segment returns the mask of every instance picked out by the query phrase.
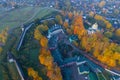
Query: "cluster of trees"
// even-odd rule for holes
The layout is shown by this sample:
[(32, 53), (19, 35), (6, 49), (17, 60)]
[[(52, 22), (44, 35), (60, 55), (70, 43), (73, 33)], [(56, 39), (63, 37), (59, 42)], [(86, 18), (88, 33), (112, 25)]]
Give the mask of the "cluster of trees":
[(37, 71), (36, 71), (32, 68), (28, 68), (27, 72), (28, 70), (28, 75), (34, 79), (32, 80), (42, 80), (41, 76), (40, 78), (39, 76)]
[[(67, 28), (65, 24), (62, 24), (65, 28), (67, 32), (71, 35), (73, 34), (78, 36), (79, 40), (79, 42), (73, 42), (76, 46), (81, 48), (86, 51), (91, 53), (94, 57), (103, 63), (111, 67), (115, 67), (120, 65), (120, 46), (118, 44), (111, 42), (110, 43), (109, 37), (113, 36), (112, 35), (113, 29), (114, 29), (109, 21), (108, 21), (101, 16), (100, 15), (96, 15), (93, 17), (97, 20), (100, 20), (104, 22), (105, 23), (106, 31), (104, 36), (100, 31), (95, 32), (97, 33), (91, 34), (92, 35), (87, 34), (87, 32), (83, 24), (83, 20), (81, 15), (76, 14), (69, 12), (71, 13), (67, 13), (67, 17), (69, 14), (69, 19), (70, 21), (72, 17), (73, 20), (70, 22), (66, 24), (70, 26), (68, 27)], [(116, 29), (116, 33), (118, 37), (120, 33), (120, 32), (119, 28), (117, 31)], [(66, 16), (65, 12), (64, 15), (62, 12), (63, 16)], [(90, 14), (93, 15), (93, 13)], [(63, 20), (63, 18), (60, 19)]]
[(94, 18), (97, 20), (102, 21), (103, 21), (103, 22), (105, 25), (106, 29), (111, 29), (112, 28), (112, 24), (103, 17), (97, 14), (95, 14)]
[(0, 54), (2, 51), (2, 47), (6, 42), (8, 34), (8, 28), (5, 28), (5, 29), (1, 31), (0, 36)]
[[(57, 66), (58, 65), (53, 62), (53, 58), (48, 48), (48, 40), (42, 33), (48, 30), (48, 27), (44, 25), (40, 25), (35, 29), (34, 34), (34, 38), (39, 41), (41, 47), (40, 51), (39, 60), (41, 64), (45, 66), (47, 70), (47, 74), (46, 74), (49, 78), (51, 80), (62, 80), (62, 76), (60, 70), (61, 69)], [(40, 27), (43, 26), (45, 27)]]
[[(83, 23), (82, 18), (79, 18), (82, 16), (78, 16), (74, 18), (73, 27), (74, 25), (74, 33), (76, 36), (77, 34), (80, 41), (81, 41), (79, 45), (80, 47), (88, 52), (92, 52), (95, 57), (100, 61), (105, 64), (106, 64), (111, 67), (117, 67), (115, 66), (120, 65), (120, 46), (117, 44), (112, 42), (111, 44), (109, 41), (109, 39), (99, 32), (97, 32), (93, 34), (89, 35), (89, 33), (88, 35), (84, 27)], [(118, 33), (119, 35), (119, 30)], [(109, 26), (109, 23), (108, 24)]]
[[(105, 30), (104, 35), (109, 38), (113, 37), (113, 39), (115, 35), (117, 38), (115, 38), (119, 40), (120, 34), (120, 28), (116, 29), (113, 27), (111, 23), (102, 16), (101, 16), (97, 14), (92, 13), (94, 12), (90, 12), (89, 15), (94, 18), (94, 19), (98, 21), (98, 22), (101, 26), (99, 27), (104, 28), (104, 32)], [(102, 25), (103, 25), (103, 26), (102, 27)], [(114, 32), (115, 32), (115, 33), (114, 34)]]
[(97, 32), (93, 34), (89, 36), (90, 35), (84, 35), (81, 40), (80, 47), (81, 45), (82, 49), (84, 49), (88, 52), (89, 52), (93, 53), (94, 57), (95, 57), (100, 61), (105, 64), (106, 64), (111, 67), (117, 67), (115, 66), (120, 65), (120, 49), (119, 51), (120, 47), (118, 44), (114, 43), (110, 43), (108, 38), (104, 37), (103, 35), (98, 32)]
[[(113, 29), (112, 24), (102, 16), (94, 13), (94, 12), (91, 11), (91, 12), (89, 12), (89, 16), (95, 19), (95, 20), (97, 20), (98, 23), (100, 23), (101, 25), (104, 24), (103, 26), (100, 27), (105, 28), (105, 29)], [(101, 24), (101, 23), (103, 23)], [(101, 23), (100, 23), (101, 22)]]
[(38, 25), (35, 30), (34, 33), (34, 37), (37, 41), (38, 40), (42, 39), (43, 35), (45, 34), (48, 29), (49, 28), (45, 25)]
[(62, 80), (62, 76), (60, 70), (60, 68), (53, 62), (53, 58), (50, 52), (50, 51), (45, 48), (42, 48), (40, 51), (40, 56), (39, 57), (40, 63), (46, 66), (47, 70), (47, 76), (48, 76), (50, 80)]

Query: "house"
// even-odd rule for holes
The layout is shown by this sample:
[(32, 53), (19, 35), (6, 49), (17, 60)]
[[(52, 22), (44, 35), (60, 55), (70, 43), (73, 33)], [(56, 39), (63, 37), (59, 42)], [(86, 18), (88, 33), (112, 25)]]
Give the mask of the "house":
[(96, 23), (91, 26), (93, 27), (91, 27), (87, 30), (88, 34), (92, 34), (96, 32), (97, 30), (98, 32), (98, 24)]
[(47, 38), (50, 39), (52, 35), (62, 32), (63, 34), (64, 32), (61, 26), (56, 24), (55, 25), (51, 27), (48, 31), (48, 35)]

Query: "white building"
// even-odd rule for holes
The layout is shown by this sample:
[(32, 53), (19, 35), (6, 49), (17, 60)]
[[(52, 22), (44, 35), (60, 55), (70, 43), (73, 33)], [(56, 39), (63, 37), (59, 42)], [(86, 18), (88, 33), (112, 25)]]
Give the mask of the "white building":
[(88, 32), (88, 34), (92, 34), (96, 32), (97, 30), (98, 32), (98, 24), (96, 23), (91, 26), (93, 27), (91, 27), (87, 30)]
[(64, 32), (61, 26), (60, 25), (56, 25), (56, 23), (52, 28), (48, 30), (48, 34), (47, 38), (50, 39), (52, 35), (62, 32), (63, 34)]

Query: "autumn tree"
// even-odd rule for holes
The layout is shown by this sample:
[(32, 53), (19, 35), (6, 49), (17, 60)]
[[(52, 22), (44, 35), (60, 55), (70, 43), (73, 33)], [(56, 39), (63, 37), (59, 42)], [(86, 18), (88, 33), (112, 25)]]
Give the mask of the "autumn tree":
[(38, 25), (36, 29), (37, 29), (42, 33), (48, 30), (48, 26), (46, 25)]
[(112, 32), (108, 31), (103, 34), (108, 38), (111, 38), (113, 36)]
[(73, 13), (72, 12), (68, 12), (68, 16), (70, 20), (71, 19), (73, 18)]
[(65, 21), (63, 24), (63, 25), (65, 28), (66, 30), (69, 26), (69, 23)]
[(66, 30), (69, 35), (72, 35), (73, 33), (71, 29), (69, 28), (66, 29)]
[(62, 77), (60, 72), (60, 68), (56, 65), (53, 63), (53, 59), (51, 55), (50, 51), (44, 48), (43, 47), (40, 51), (40, 54), (39, 59), (40, 63), (46, 66), (47, 68), (47, 75), (50, 79), (51, 80), (62, 80)]
[(85, 28), (84, 28), (82, 16), (75, 16), (75, 18), (73, 22), (74, 30), (74, 34), (78, 35), (78, 38), (81, 38), (86, 32)]
[[(103, 17), (99, 15), (96, 14), (94, 17), (94, 19), (99, 20), (97, 21), (102, 21), (104, 22), (106, 26), (105, 26), (107, 31), (103, 33), (105, 34), (104, 35), (99, 31), (96, 32), (92, 34), (86, 34), (86, 31), (83, 24), (82, 17), (77, 15), (78, 16), (74, 16), (74, 20), (70, 28), (73, 33), (78, 36), (78, 38), (80, 42), (80, 49), (82, 49), (86, 51), (87, 52), (88, 52), (92, 53), (94, 57), (102, 63), (105, 64), (110, 67), (118, 67), (116, 66), (120, 65), (120, 46), (118, 44), (111, 42), (110, 42), (109, 38), (111, 38), (113, 34), (111, 33), (114, 31), (114, 27), (113, 29), (112, 24)], [(120, 33), (119, 34), (120, 30), (119, 29), (115, 31), (115, 33), (118, 37)]]
[(40, 78), (39, 76), (37, 71), (36, 71), (32, 68), (28, 68), (27, 72), (28, 70), (28, 75), (34, 79), (32, 80), (42, 80), (41, 76)]
[(84, 49), (86, 49), (88, 43), (87, 42), (87, 36), (83, 36), (81, 40), (81, 47)]
[(90, 17), (94, 17), (95, 13), (92, 11), (90, 11), (89, 14)]
[(94, 16), (94, 20), (95, 19), (99, 21), (103, 21), (105, 25), (106, 29), (111, 29), (112, 28), (112, 24), (107, 20), (103, 17), (97, 14)]
[(7, 39), (8, 33), (8, 28), (5, 28), (5, 29), (1, 31), (0, 36), (0, 41), (2, 44), (6, 44), (5, 43)]
[(43, 36), (39, 30), (37, 29), (35, 29), (34, 33), (34, 37), (36, 40), (40, 40)]
[(120, 28), (115, 31), (115, 35), (118, 37), (120, 37)]
[(41, 36), (40, 43), (41, 47), (46, 48), (47, 48), (48, 42), (47, 38), (43, 36), (42, 38)]
[(40, 63), (44, 65), (48, 68), (51, 68), (53, 63), (53, 59), (50, 53), (50, 51), (44, 48), (43, 48), (40, 50), (40, 54), (39, 59)]
[(48, 29), (49, 28), (45, 25), (38, 25), (34, 31), (34, 38), (37, 40), (41, 40), (39, 39), (44, 38), (42, 34), (44, 34), (44, 31), (45, 33)]
[[(55, 64), (53, 61), (53, 58), (51, 54), (49, 49), (48, 48), (48, 41), (46, 37), (44, 36), (42, 36), (39, 41), (40, 41), (41, 48), (40, 51), (39, 59), (40, 63), (46, 67), (47, 71), (47, 76), (48, 76), (50, 80), (62, 80), (62, 76), (60, 70), (60, 68), (56, 65)], [(38, 73), (34, 73), (35, 75)], [(33, 77), (35, 78), (37, 77)], [(37, 80), (38, 79), (36, 79), (36, 80)]]
[(62, 80), (62, 77), (60, 72), (60, 68), (55, 64), (54, 63), (52, 69), (49, 69), (47, 73), (47, 75), (50, 79), (51, 80)]
[(98, 5), (101, 9), (104, 5), (105, 7), (106, 1), (102, 0), (99, 4), (100, 5)]
[(55, 20), (56, 20), (58, 24), (62, 25), (63, 23), (62, 17), (59, 15), (58, 14), (55, 18)]
[(0, 48), (0, 53), (1, 53), (3, 49), (2, 48), (1, 46)]

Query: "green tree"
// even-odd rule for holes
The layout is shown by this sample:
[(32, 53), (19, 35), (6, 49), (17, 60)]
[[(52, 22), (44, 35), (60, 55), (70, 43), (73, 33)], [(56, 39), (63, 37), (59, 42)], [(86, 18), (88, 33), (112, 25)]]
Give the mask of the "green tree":
[(104, 34), (107, 38), (111, 38), (113, 36), (112, 32), (107, 31), (107, 32), (104, 33)]

